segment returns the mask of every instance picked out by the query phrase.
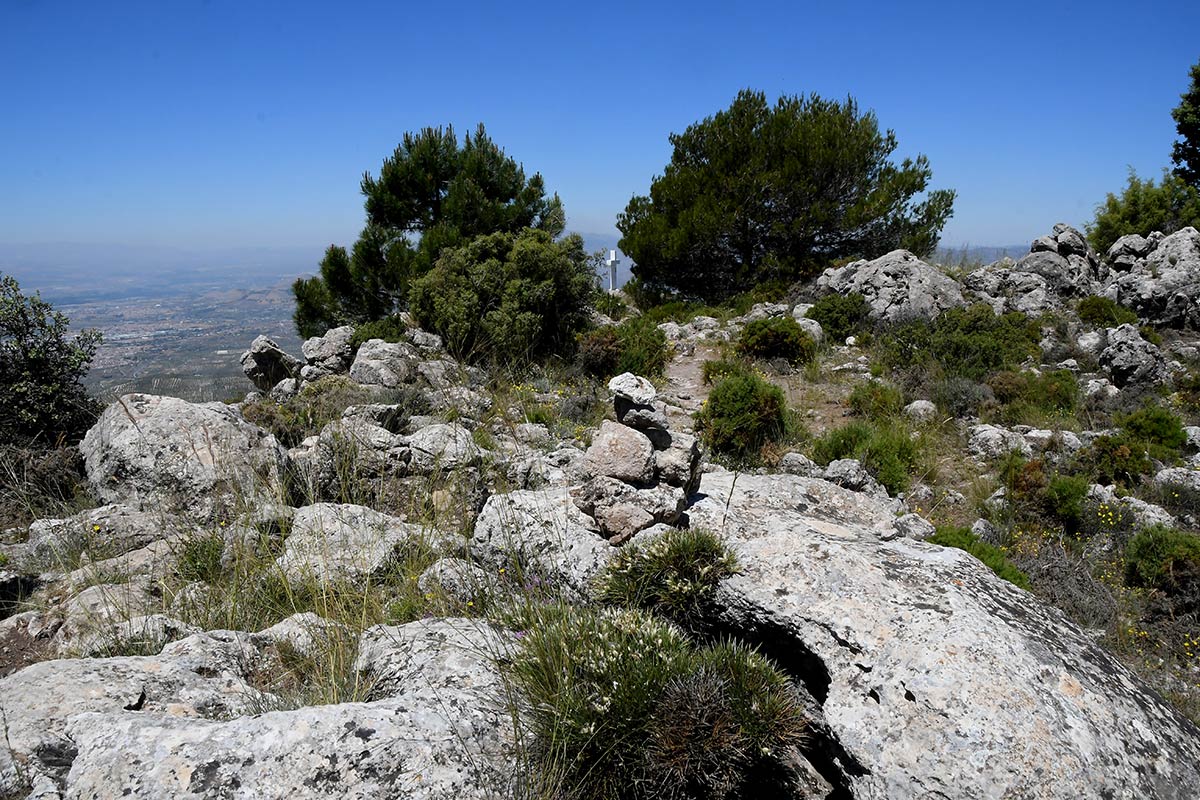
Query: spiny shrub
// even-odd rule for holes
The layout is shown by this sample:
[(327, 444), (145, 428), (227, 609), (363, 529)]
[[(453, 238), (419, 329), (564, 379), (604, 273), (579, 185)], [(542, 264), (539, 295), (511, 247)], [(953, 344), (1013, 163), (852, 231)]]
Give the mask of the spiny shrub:
[(648, 377), (654, 377), (662, 374), (669, 359), (669, 353), (666, 337), (654, 321), (643, 316), (627, 319), (617, 327), (617, 334), (620, 350), (616, 373), (632, 372), (637, 375)]
[(585, 373), (599, 377), (605, 377), (618, 374), (617, 369), (621, 354), (620, 340), (615, 326), (604, 326), (588, 332), (580, 336), (578, 352), (580, 364)]
[(1126, 549), (1126, 583), (1131, 586), (1159, 589), (1169, 592), (1179, 589), (1184, 582), (1200, 580), (1200, 537), (1163, 526), (1154, 526), (1135, 535)]
[(816, 352), (816, 345), (810, 335), (791, 317), (775, 317), (751, 322), (746, 325), (739, 337), (737, 348), (740, 353), (751, 358), (768, 359), (782, 358), (793, 364), (811, 361)]
[(1005, 405), (1023, 404), (1051, 412), (1070, 413), (1077, 408), (1079, 395), (1078, 383), (1074, 375), (1068, 370), (1055, 370), (1039, 374), (1030, 372), (1001, 371), (991, 376), (987, 382), (998, 402)]
[(739, 375), (743, 376), (755, 374), (753, 367), (740, 359), (726, 357), (718, 360), (705, 361), (702, 365), (702, 379), (705, 384), (712, 385), (724, 378), (733, 375)]
[(394, 315), (378, 320), (365, 323), (355, 328), (351, 341), (352, 348), (356, 351), (365, 342), (374, 339), (379, 339), (392, 343), (405, 341), (408, 326), (400, 316)]
[(1132, 485), (1139, 476), (1149, 473), (1153, 467), (1148, 454), (1148, 447), (1145, 443), (1125, 435), (1103, 435), (1094, 440), (1092, 444), (1079, 453), (1077, 463), (1079, 471), (1086, 475), (1095, 482), (1106, 485), (1119, 484), (1127, 487)]
[(1085, 298), (1079, 302), (1077, 312), (1079, 319), (1086, 323), (1106, 327), (1114, 327), (1128, 323), (1137, 324), (1139, 318), (1135, 312), (1118, 304), (1114, 301), (1106, 297), (1093, 295)]
[(658, 614), (689, 628), (697, 626), (719, 582), (736, 571), (736, 559), (715, 534), (703, 530), (686, 529), (669, 531), (648, 545), (642, 545), (636, 540), (620, 549), (606, 568), (599, 581), (599, 598), (608, 604), (640, 608)]
[(1175, 457), (1186, 442), (1187, 438), (1180, 418), (1161, 406), (1147, 405), (1138, 410), (1117, 419), (1127, 437), (1150, 445), (1150, 455), (1155, 458), (1164, 459)]
[(812, 458), (825, 467), (834, 460), (850, 458), (856, 459), (893, 495), (908, 489), (911, 475), (918, 469), (921, 455), (919, 440), (914, 439), (903, 426), (892, 424), (878, 424), (866, 422), (853, 422), (845, 426), (831, 430), (814, 442)]
[(826, 335), (833, 343), (841, 343), (849, 336), (857, 333), (866, 328), (870, 309), (863, 295), (855, 292), (847, 295), (831, 294), (821, 298), (808, 311), (805, 316), (818, 322)]
[(787, 433), (786, 401), (780, 389), (753, 374), (727, 376), (716, 385), (698, 415), (698, 425), (708, 445), (717, 453), (741, 459), (753, 458), (766, 443), (783, 440)]
[(943, 526), (938, 528), (934, 536), (927, 539), (931, 543), (963, 550), (978, 558), (999, 577), (1023, 589), (1029, 589), (1029, 578), (1007, 559), (999, 548), (982, 541), (967, 528), (950, 526)]
[(1083, 521), (1090, 482), (1086, 477), (1074, 475), (1056, 475), (1048, 480), (1044, 493), (1044, 507), (1048, 513), (1063, 523), (1069, 532), (1078, 531)]
[(899, 389), (889, 384), (874, 379), (855, 387), (850, 396), (849, 401), (852, 412), (856, 415), (874, 419), (896, 416), (904, 409), (904, 397)]
[[(788, 775), (786, 765), (804, 739), (806, 724), (799, 696), (784, 675), (760, 654), (739, 645), (723, 644), (695, 650), (681, 630), (640, 610), (542, 605), (529, 609), (521, 641), (509, 668), (517, 688), (522, 694), (532, 736), (530, 754), (539, 773), (562, 782), (555, 788), (563, 797), (605, 800), (669, 797), (726, 797), (759, 788), (763, 775)], [(784, 786), (770, 786), (776, 795)]]

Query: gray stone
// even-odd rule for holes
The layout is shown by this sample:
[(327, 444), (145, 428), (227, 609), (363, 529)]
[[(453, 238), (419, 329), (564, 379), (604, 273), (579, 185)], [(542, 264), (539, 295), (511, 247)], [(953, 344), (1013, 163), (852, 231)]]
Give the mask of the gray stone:
[(797, 452), (789, 452), (782, 456), (778, 465), (779, 470), (784, 473), (804, 477), (819, 477), (822, 472), (822, 468), (805, 455)]
[(984, 424), (970, 427), (968, 431), (968, 452), (977, 458), (989, 461), (998, 459), (1011, 452), (1016, 452), (1025, 457), (1032, 456), (1032, 450), (1029, 444), (1021, 434), (993, 425)]
[(428, 542), (433, 535), (420, 527), (363, 506), (348, 504), (320, 503), (298, 509), (292, 521), (292, 529), (285, 542), (285, 550), (276, 562), (290, 583), (299, 584), (316, 581), (320, 584), (357, 581), (378, 574), (391, 565), (400, 547)]
[(886, 535), (880, 538), (887, 539), (902, 537), (920, 541), (926, 540), (935, 534), (936, 530), (933, 524), (916, 513), (909, 513), (897, 518), (895, 522), (895, 534), (890, 536)]
[(493, 590), (494, 582), (485, 570), (469, 561), (459, 558), (440, 558), (425, 570), (418, 579), (418, 586), (422, 593), (428, 594), (440, 591), (453, 601), (463, 606)]
[(343, 326), (329, 330), (324, 336), (308, 338), (302, 345), (302, 353), (309, 366), (316, 368), (322, 374), (338, 374), (347, 372), (354, 358), (352, 343), (354, 328), (350, 326)]
[(193, 404), (176, 398), (130, 393), (109, 406), (80, 444), (91, 489), (102, 501), (154, 508), (178, 508), (200, 517), (212, 516), (222, 506), (238, 502), (248, 505), (272, 501), (282, 495), (281, 479), (286, 453), (275, 437), (247, 422), (233, 409), (222, 403)]
[(915, 400), (904, 407), (904, 414), (911, 419), (917, 422), (929, 422), (935, 418), (937, 411), (936, 406), (931, 402), (927, 400)]
[(665, 431), (669, 426), (665, 403), (659, 402), (643, 405), (634, 403), (619, 395), (614, 398), (614, 409), (618, 421), (622, 424), (643, 432), (658, 431)]
[(1133, 234), (1123, 236), (1117, 239), (1109, 249), (1107, 253), (1107, 258), (1114, 267), (1123, 271), (1128, 270), (1140, 259), (1145, 257), (1152, 249), (1151, 243), (1141, 235)]
[(714, 604), (724, 623), (745, 635), (771, 641), (778, 652), (803, 653), (830, 735), (846, 753), (847, 796), (862, 799), (945, 797), (1064, 797), (1102, 790), (1110, 797), (1186, 798), (1200, 781), (1200, 732), (1064, 616), (999, 577), (966, 552), (902, 538), (880, 540), (895, 524), (888, 511), (848, 498), (837, 520), (828, 503), (814, 504), (807, 495), (816, 489), (799, 477), (711, 474), (705, 476), (699, 501), (688, 510), (693, 525), (719, 532), (736, 554), (740, 571), (720, 584)]
[(413, 381), (416, 374), (417, 365), (421, 358), (420, 353), (411, 345), (406, 342), (389, 343), (379, 339), (372, 339), (363, 343), (360, 347), (349, 372), (351, 379), (361, 384), (382, 386), (388, 388), (395, 388)]
[(645, 378), (637, 376), (632, 373), (626, 372), (611, 379), (608, 385), (609, 391), (637, 405), (652, 405), (658, 395), (656, 390), (651, 382)]
[(820, 323), (813, 319), (810, 319), (804, 316), (800, 316), (796, 318), (797, 324), (809, 335), (816, 344), (821, 344), (825, 338), (825, 333)]
[(423, 354), (430, 355), (441, 352), (444, 347), (441, 337), (430, 332), (418, 328), (408, 331), (408, 338)]
[[(1175, 328), (1200, 328), (1200, 231), (1193, 227), (1186, 227), (1154, 242), (1146, 256), (1133, 262), (1126, 272), (1116, 275), (1107, 286), (1105, 294), (1117, 302), (1134, 310), (1143, 322)], [(1131, 263), (1132, 256), (1123, 262)]]
[(1129, 323), (1107, 330), (1107, 346), (1099, 355), (1099, 363), (1109, 374), (1114, 384), (1121, 389), (1130, 385), (1155, 386), (1165, 383), (1169, 377), (1165, 359), (1160, 349), (1144, 339), (1136, 325)]
[(966, 305), (958, 283), (935, 267), (924, 262), (908, 251), (896, 250), (870, 261), (862, 260), (837, 269), (828, 269), (817, 279), (816, 287), (821, 294), (837, 293), (841, 294), (860, 293), (866, 298), (872, 318), (892, 320), (914, 317), (931, 318), (950, 308)]
[(698, 480), (701, 453), (698, 441), (694, 435), (678, 432), (669, 433), (669, 443), (666, 448), (657, 450), (655, 454), (655, 477), (658, 482), (682, 488), (689, 494), (694, 489)]
[(421, 428), (408, 437), (407, 442), (411, 452), (411, 470), (428, 475), (436, 471), (450, 472), (477, 465), (485, 452), (475, 443), (470, 431), (456, 423), (438, 423)]
[[(1173, 527), (1178, 523), (1166, 509), (1131, 496), (1120, 496), (1114, 487), (1094, 484), (1089, 487), (1087, 496), (1088, 500), (1100, 506), (1102, 511), (1112, 512), (1119, 509), (1123, 516), (1131, 517), (1135, 526), (1142, 529), (1158, 525)], [(1169, 488), (1170, 484), (1166, 484), (1163, 488)]]
[(655, 464), (654, 449), (649, 438), (643, 433), (623, 425), (605, 420), (595, 434), (586, 453), (586, 465), (593, 475), (605, 476), (640, 485), (648, 485), (653, 481)]
[(398, 433), (406, 420), (399, 405), (374, 404), (352, 405), (343, 410), (341, 417), (343, 421), (352, 425), (363, 423), (382, 428), (391, 433)]
[(275, 386), (270, 389), (268, 396), (271, 401), (281, 404), (292, 398), (299, 392), (300, 386), (300, 382), (295, 378), (286, 378), (279, 381)]
[(260, 391), (267, 392), (284, 379), (297, 377), (303, 362), (286, 353), (273, 340), (261, 335), (254, 339), (249, 349), (242, 354), (240, 361), (243, 372)]
[(599, 476), (570, 491), (576, 505), (585, 513), (593, 517), (604, 535), (620, 543), (642, 530), (658, 523), (671, 525), (677, 522), (686, 503), (687, 495), (683, 489), (666, 485), (638, 489), (612, 477)]
[(112, 504), (84, 511), (65, 519), (41, 519), (30, 524), (25, 549), (28, 556), (46, 568), (60, 568), (66, 560), (79, 553), (88, 553), (92, 559), (106, 559), (139, 549), (159, 540), (177, 537), (193, 530), (192, 526), (183, 520), (162, 511), (144, 511), (122, 504)]
[(830, 482), (851, 490), (863, 492), (869, 496), (878, 497), (888, 497), (887, 491), (865, 468), (857, 459), (836, 459), (826, 466), (822, 473), (822, 477)]

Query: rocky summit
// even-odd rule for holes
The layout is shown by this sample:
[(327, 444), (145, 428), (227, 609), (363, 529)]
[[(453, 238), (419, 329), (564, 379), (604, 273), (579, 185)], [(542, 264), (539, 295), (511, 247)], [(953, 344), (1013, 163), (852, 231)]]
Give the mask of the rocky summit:
[[(828, 270), (784, 301), (661, 322), (666, 368), (654, 376), (536, 372), (525, 381), (463, 361), (409, 318), (396, 335), (357, 342), (349, 325), (306, 340), (298, 357), (259, 336), (240, 359), (252, 393), (229, 405), (131, 393), (110, 404), (80, 443), (87, 502), (2, 532), (0, 556), (0, 798), (506, 798), (586, 795), (587, 758), (643, 776), (668, 797), (921, 798), (1200, 798), (1196, 586), (1200, 427), (1195, 427), (1200, 232), (1123, 238), (1099, 255), (1073, 227), (1057, 225), (1022, 258), (955, 272), (902, 251)], [(809, 360), (754, 352), (754, 333), (774, 327), (800, 330)], [(755, 399), (755, 411), (722, 429), (728, 385)], [(791, 414), (748, 447), (734, 448), (774, 406)]]

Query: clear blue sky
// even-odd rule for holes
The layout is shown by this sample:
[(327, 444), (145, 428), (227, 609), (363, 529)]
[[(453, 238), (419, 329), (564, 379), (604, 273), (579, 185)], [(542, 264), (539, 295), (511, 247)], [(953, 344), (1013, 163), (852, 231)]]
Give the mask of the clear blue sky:
[(1122, 187), (1128, 165), (1149, 176), (1167, 165), (1175, 128), (1169, 114), (1185, 87), (1189, 65), (1200, 59), (1200, 2), (974, 3), (579, 3), (255, 2), (251, 0), (0, 1), (0, 242), (111, 242), (185, 246), (300, 245), (351, 242), (363, 221), (358, 182), (364, 170), (375, 171), (405, 130), (451, 122), (460, 133), (482, 121), (497, 142), (562, 196), (574, 230), (607, 233), (631, 194), (644, 192), (669, 159), (668, 134), (727, 106), (740, 88), (855, 98), (898, 134), (901, 155), (924, 153), (931, 159), (935, 187), (957, 188), (956, 214), (942, 237), (945, 244), (1008, 244), (1030, 240), (1061, 219), (1082, 225), (1105, 193)]

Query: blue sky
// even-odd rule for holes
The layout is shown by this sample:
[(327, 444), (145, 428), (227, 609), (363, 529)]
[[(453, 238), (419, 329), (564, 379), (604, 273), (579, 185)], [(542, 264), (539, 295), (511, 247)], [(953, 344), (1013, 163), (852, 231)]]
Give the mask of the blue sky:
[(1029, 241), (1062, 219), (1082, 226), (1105, 193), (1122, 187), (1128, 165), (1149, 176), (1167, 165), (1174, 129), (1170, 114), (1200, 53), (1200, 2), (977, 3), (447, 3), (176, 0), (86, 2), (0, 0), (0, 242), (100, 242), (191, 247), (350, 243), (361, 225), (360, 174), (378, 167), (405, 131), (450, 122), (461, 133), (482, 120), (495, 140), (563, 197), (573, 230), (607, 233), (632, 193), (644, 193), (670, 157), (667, 135), (726, 106), (744, 86), (778, 94), (852, 95), (898, 135), (901, 156), (924, 152), (932, 163), (935, 187), (954, 187), (960, 195), (943, 243), (997, 245)]

